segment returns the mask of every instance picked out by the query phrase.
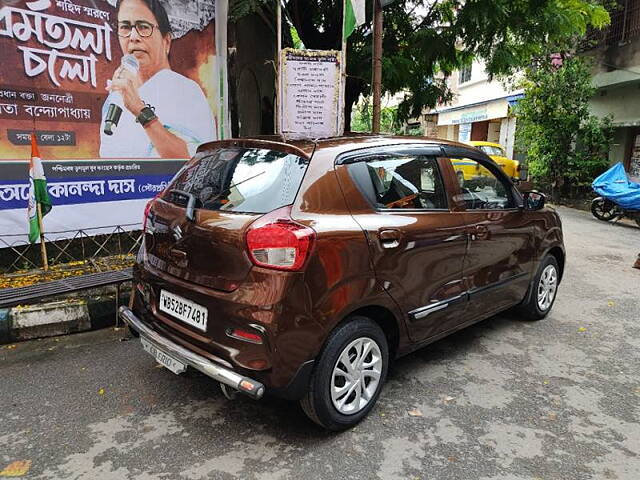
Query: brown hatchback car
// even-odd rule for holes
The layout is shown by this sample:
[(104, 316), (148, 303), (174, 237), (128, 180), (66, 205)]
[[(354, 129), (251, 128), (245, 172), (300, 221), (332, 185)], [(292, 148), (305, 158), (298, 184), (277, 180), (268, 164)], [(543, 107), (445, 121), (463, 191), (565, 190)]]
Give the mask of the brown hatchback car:
[[(238, 390), (258, 400), (266, 392), (300, 402), (307, 416), (327, 429), (340, 430), (355, 425), (374, 407), (387, 375), (389, 361), (513, 306), (527, 319), (543, 319), (552, 307), (563, 272), (565, 256), (560, 218), (553, 210), (544, 207), (544, 196), (533, 192), (521, 194), (499, 167), (483, 152), (464, 145), (429, 139), (367, 136), (285, 143), (262, 140), (231, 140), (203, 144), (194, 158), (179, 171), (166, 190), (146, 207), (144, 237), (135, 268), (134, 294), (129, 308), (123, 307), (119, 313), (157, 361), (177, 374), (193, 367), (221, 383), (226, 394)], [(486, 172), (483, 177), (460, 182), (451, 162), (480, 164)]]

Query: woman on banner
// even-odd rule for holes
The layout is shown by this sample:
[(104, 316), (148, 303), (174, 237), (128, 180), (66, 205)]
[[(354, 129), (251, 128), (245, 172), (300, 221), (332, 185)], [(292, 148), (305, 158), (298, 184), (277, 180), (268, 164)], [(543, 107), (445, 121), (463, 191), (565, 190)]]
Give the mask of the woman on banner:
[[(137, 61), (127, 57), (106, 86), (110, 93), (104, 103), (102, 113), (100, 156), (104, 158), (191, 158), (199, 144), (216, 139), (214, 119), (211, 109), (201, 89), (197, 83), (171, 70), (169, 62), (169, 53), (172, 39), (171, 28), (166, 10), (158, 0), (123, 0), (119, 3), (117, 13), (119, 42), (123, 55), (133, 56)], [(105, 132), (105, 122), (108, 114), (112, 120), (114, 110), (119, 110), (116, 106), (121, 108), (121, 117), (114, 128)]]

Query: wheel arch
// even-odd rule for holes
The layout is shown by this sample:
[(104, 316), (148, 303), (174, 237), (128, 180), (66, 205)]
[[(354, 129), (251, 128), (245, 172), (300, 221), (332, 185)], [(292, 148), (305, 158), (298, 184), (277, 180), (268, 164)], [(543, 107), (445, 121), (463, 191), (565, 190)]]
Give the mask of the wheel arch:
[(361, 316), (369, 318), (378, 325), (386, 336), (389, 349), (389, 358), (395, 358), (398, 351), (400, 339), (400, 328), (399, 321), (391, 310), (386, 307), (378, 305), (369, 305), (355, 309), (344, 316), (342, 320), (335, 325), (334, 329), (343, 324), (350, 321), (350, 319), (356, 316)]
[(552, 255), (555, 259), (558, 265), (559, 271), (559, 281), (562, 281), (565, 267), (566, 254), (562, 245), (560, 244), (555, 244), (542, 251), (542, 253), (538, 258), (535, 269), (532, 275), (529, 287), (521, 304), (525, 303), (529, 301), (534, 290), (534, 284), (536, 277), (536, 273), (541, 263), (547, 255)]
[(551, 255), (555, 258), (557, 263), (558, 263), (560, 280), (562, 280), (564, 272), (565, 266), (565, 252), (561, 247), (556, 245), (547, 250), (547, 252), (540, 258), (544, 258), (547, 254)]

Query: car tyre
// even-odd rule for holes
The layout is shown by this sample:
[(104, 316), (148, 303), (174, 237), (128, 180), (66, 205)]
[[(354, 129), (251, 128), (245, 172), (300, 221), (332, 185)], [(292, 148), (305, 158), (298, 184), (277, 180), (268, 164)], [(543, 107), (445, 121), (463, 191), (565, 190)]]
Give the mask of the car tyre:
[(388, 344), (385, 334), (377, 324), (367, 317), (355, 316), (336, 328), (330, 335), (315, 365), (308, 392), (300, 401), (301, 406), (306, 415), (317, 424), (329, 430), (336, 431), (344, 430), (357, 424), (371, 411), (376, 402), (386, 378), (388, 366)]
[(535, 321), (543, 319), (546, 317), (552, 308), (557, 295), (557, 291), (560, 281), (560, 270), (556, 258), (552, 255), (548, 253), (542, 260), (530, 288), (532, 291), (528, 292), (524, 303), (520, 305), (518, 309), (521, 316), (528, 320)]

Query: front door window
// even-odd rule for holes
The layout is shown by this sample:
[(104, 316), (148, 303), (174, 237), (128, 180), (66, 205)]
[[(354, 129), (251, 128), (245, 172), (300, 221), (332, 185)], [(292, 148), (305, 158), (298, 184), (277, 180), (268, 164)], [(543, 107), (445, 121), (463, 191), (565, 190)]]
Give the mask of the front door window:
[(466, 210), (503, 210), (515, 207), (509, 184), (476, 161), (469, 159), (452, 159), (452, 164), (456, 173), (460, 187), (461, 192), (455, 199), (464, 205)]

